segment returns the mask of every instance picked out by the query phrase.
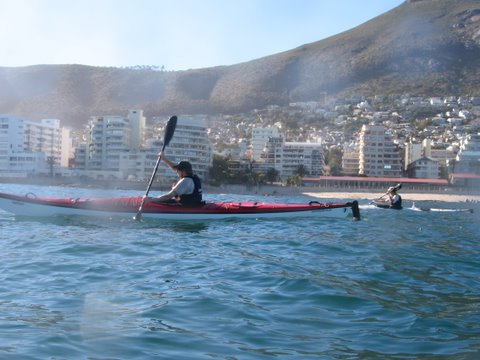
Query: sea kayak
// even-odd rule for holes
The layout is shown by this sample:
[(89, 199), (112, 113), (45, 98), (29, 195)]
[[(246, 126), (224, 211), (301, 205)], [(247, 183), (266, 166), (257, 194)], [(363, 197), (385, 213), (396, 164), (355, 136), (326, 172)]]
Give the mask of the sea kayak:
[(409, 208), (409, 210), (417, 211), (421, 211), (442, 212), (468, 212), (473, 213), (474, 211), (473, 209), (461, 208), (431, 208), (421, 207), (417, 207), (413, 201), (412, 207)]
[[(433, 208), (421, 207), (417, 207), (414, 202), (413, 202), (412, 206), (408, 208), (403, 208), (403, 209), (415, 211), (430, 212), (468, 212), (473, 213), (474, 211), (473, 209), (459, 208)], [(371, 204), (378, 208), (387, 209), (393, 209), (388, 201), (375, 200), (371, 202)]]
[[(306, 204), (284, 204), (253, 202), (206, 202), (197, 206), (183, 206), (175, 204), (159, 203), (150, 198), (145, 201), (142, 210), (142, 218), (148, 218), (174, 220), (201, 220), (235, 218), (261, 218), (322, 217), (326, 218), (351, 216), (355, 219), (360, 220), (360, 213), (357, 201), (342, 203), (321, 203), (313, 201)], [(0, 209), (20, 216), (39, 217), (62, 216), (119, 216), (131, 218), (137, 213), (143, 197), (84, 198), (52, 198), (38, 197), (30, 193), (23, 196), (0, 193)]]
[(393, 208), (390, 203), (390, 201), (376, 200), (374, 200), (370, 203), (373, 205), (379, 208), (388, 209), (393, 209), (398, 210), (402, 209), (402, 207), (398, 208)]

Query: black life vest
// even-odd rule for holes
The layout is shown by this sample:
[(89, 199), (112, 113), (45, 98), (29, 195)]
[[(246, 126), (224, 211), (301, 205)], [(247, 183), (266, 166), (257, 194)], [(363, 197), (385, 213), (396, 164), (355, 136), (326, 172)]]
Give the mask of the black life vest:
[(398, 195), (398, 200), (394, 203), (392, 203), (390, 207), (393, 209), (402, 209), (402, 199), (400, 195)]
[(187, 194), (181, 195), (180, 196), (179, 202), (183, 205), (190, 206), (194, 205), (198, 205), (202, 203), (202, 191), (201, 182), (200, 178), (196, 175), (195, 174), (191, 176), (185, 176), (192, 179), (194, 183), (194, 190), (191, 194)]

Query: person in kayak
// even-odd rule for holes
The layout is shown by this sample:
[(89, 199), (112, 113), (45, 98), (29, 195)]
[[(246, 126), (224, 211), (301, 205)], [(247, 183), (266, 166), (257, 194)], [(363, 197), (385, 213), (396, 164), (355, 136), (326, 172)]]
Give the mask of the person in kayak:
[(176, 165), (167, 159), (163, 153), (160, 158), (174, 171), (175, 171), (180, 178), (175, 184), (169, 192), (154, 199), (155, 202), (176, 202), (182, 205), (194, 206), (202, 204), (202, 192), (201, 181), (199, 177), (193, 173), (191, 162), (185, 161), (181, 161)]
[(387, 191), (389, 198), (390, 204), (390, 208), (395, 209), (402, 209), (402, 200), (401, 196), (397, 193), (397, 188), (392, 186)]

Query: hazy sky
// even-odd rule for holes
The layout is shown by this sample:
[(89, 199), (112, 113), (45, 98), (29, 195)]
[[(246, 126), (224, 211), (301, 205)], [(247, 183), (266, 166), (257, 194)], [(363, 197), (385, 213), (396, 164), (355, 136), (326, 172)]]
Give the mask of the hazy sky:
[(80, 64), (98, 66), (121, 66), (149, 65), (164, 66), (166, 70), (180, 70), (236, 64), (292, 49), (307, 43), (314, 42), (357, 26), (401, 4), (402, 0), (143, 0), (0, 0), (0, 66), (23, 66), (39, 64)]

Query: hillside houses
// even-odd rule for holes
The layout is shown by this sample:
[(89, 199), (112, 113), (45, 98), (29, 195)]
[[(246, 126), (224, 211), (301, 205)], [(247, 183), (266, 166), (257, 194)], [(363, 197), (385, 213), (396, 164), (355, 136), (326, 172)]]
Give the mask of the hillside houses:
[[(196, 119), (202, 123), (202, 130), (195, 135), (197, 139), (204, 138), (202, 159), (197, 159), (203, 177), (208, 181), (208, 167), (212, 165), (213, 154), (230, 159), (233, 167), (261, 172), (274, 168), (283, 182), (301, 169), (311, 176), (323, 175), (412, 176), (446, 177), (459, 169), (466, 173), (480, 173), (476, 164), (478, 153), (469, 153), (465, 146), (470, 146), (478, 140), (476, 136), (480, 133), (480, 98), (464, 97), (414, 97), (406, 95), (393, 97), (379, 96), (368, 98), (360, 96), (328, 100), (323, 94), (320, 101), (298, 102), (282, 107), (274, 105), (247, 113), (228, 115), (178, 115), (180, 119)], [(101, 146), (99, 127), (90, 126), (84, 134), (76, 139), (90, 139), (88, 144), (77, 141), (72, 145), (76, 150), (76, 157), (70, 161), (70, 173), (91, 176), (94, 169), (98, 175), (120, 178), (143, 178), (147, 176), (155, 159), (158, 141), (162, 136), (164, 118), (143, 118), (143, 110), (138, 110), (140, 117), (118, 115), (111, 117), (94, 117), (116, 125), (115, 132), (105, 138), (118, 142)], [(15, 140), (16, 147), (24, 143), (23, 134), (16, 140), (4, 135), (12, 133), (5, 128), (0, 135), (0, 148), (2, 152), (2, 170), (6, 175), (13, 166), (19, 169), (30, 167), (18, 164), (19, 157), (13, 155), (10, 144)], [(108, 160), (110, 168), (105, 170), (101, 162), (87, 164), (86, 152)], [(338, 160), (331, 157), (338, 150), (343, 158), (339, 170), (332, 170), (330, 163)], [(376, 140), (365, 140), (365, 130), (375, 128), (378, 133)], [(196, 158), (193, 153), (178, 150), (178, 156)], [(238, 167), (239, 161), (243, 161), (248, 165)], [(4, 120), (3, 125), (8, 127), (9, 122)], [(136, 119), (132, 124), (128, 117)], [(129, 170), (119, 168), (126, 165)], [(375, 171), (368, 168), (375, 165)], [(69, 171), (61, 171), (65, 176)], [(109, 153), (114, 148), (116, 153)]]
[[(379, 96), (369, 101), (362, 97), (353, 97), (349, 99), (336, 99), (328, 104), (323, 102), (313, 103), (293, 103), (287, 108), (276, 107), (262, 112), (262, 126), (270, 126), (282, 117), (278, 114), (283, 114), (282, 126), (288, 141), (316, 141), (320, 138), (325, 150), (334, 147), (341, 147), (344, 156), (342, 174), (357, 175), (361, 172), (359, 150), (352, 149), (352, 144), (359, 144), (358, 137), (362, 126), (367, 124), (384, 126), (396, 147), (400, 161), (400, 171), (404, 174), (427, 174), (431, 178), (446, 177), (450, 171), (462, 138), (468, 134), (480, 133), (480, 113), (477, 104), (480, 98), (462, 97), (437, 97), (427, 98), (403, 96), (399, 97), (385, 97)], [(418, 164), (409, 167), (410, 163), (418, 160), (422, 157), (427, 157), (436, 164), (427, 163), (435, 170), (421, 171)], [(409, 160), (406, 154), (407, 144), (418, 144), (422, 150), (417, 157)], [(287, 123), (300, 111), (301, 117), (293, 127)], [(258, 125), (245, 121), (243, 126), (253, 128)], [(250, 116), (245, 113), (244, 120)]]

